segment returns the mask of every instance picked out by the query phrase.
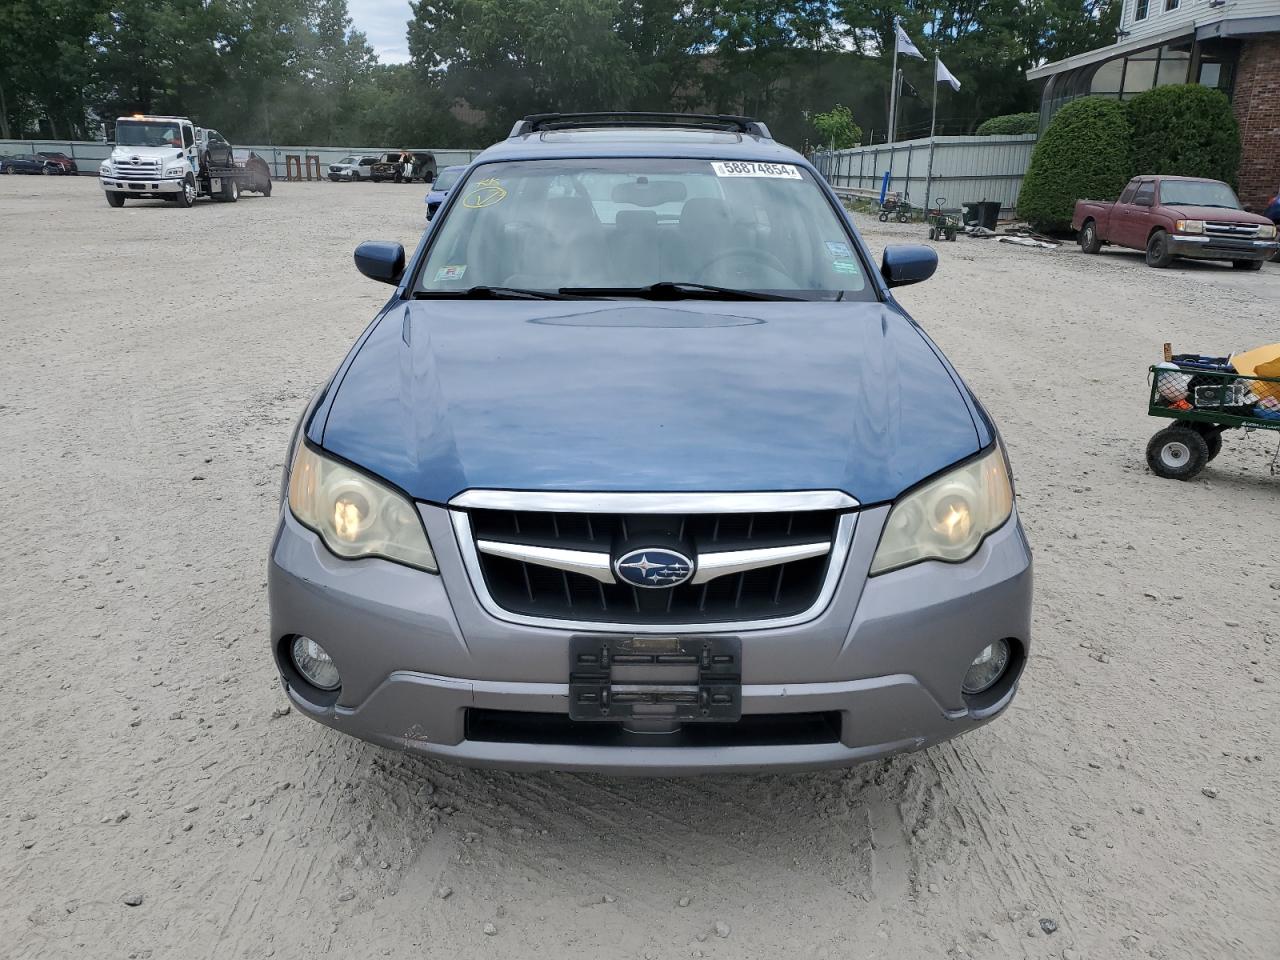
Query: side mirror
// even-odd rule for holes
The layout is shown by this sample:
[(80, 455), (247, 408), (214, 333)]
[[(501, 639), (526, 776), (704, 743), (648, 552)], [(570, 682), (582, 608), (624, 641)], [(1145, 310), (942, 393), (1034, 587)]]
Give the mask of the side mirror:
[(367, 277), (384, 283), (397, 284), (405, 269), (405, 252), (402, 244), (379, 241), (368, 241), (360, 244), (355, 250), (354, 259), (358, 270)]
[(935, 273), (938, 263), (936, 252), (929, 246), (911, 244), (913, 245), (891, 245), (886, 247), (883, 254), (881, 273), (889, 287), (903, 286), (920, 282), (928, 279)]

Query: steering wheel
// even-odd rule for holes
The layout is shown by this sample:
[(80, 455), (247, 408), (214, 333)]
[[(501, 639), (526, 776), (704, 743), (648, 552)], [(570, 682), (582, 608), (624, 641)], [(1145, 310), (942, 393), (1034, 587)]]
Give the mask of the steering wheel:
[(699, 272), (699, 277), (705, 277), (719, 264), (725, 261), (737, 260), (747, 267), (733, 272), (741, 274), (754, 273), (756, 268), (763, 266), (775, 271), (788, 281), (792, 280), (785, 266), (778, 257), (769, 252), (751, 247), (734, 247), (717, 254), (704, 264)]

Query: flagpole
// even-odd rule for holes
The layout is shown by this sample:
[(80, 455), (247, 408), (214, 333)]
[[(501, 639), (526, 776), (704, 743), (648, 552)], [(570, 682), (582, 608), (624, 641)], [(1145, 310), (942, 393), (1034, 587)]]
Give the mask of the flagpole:
[(927, 212), (930, 205), (931, 176), (934, 153), (934, 141), (936, 126), (936, 119), (938, 84), (938, 71), (939, 57), (935, 52), (935, 74), (933, 84), (933, 91), (932, 112), (930, 132), (930, 142), (926, 177), (925, 208)]
[(894, 26), (893, 53), (891, 81), (891, 98), (889, 114), (889, 127), (887, 139), (888, 145), (893, 145), (895, 137), (898, 78), (897, 58), (898, 54), (898, 40), (899, 18), (894, 17)]

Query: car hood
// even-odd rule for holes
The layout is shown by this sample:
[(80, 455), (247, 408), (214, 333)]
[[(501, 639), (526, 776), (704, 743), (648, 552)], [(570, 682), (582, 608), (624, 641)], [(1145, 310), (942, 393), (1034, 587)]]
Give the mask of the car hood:
[(572, 491), (698, 491), (843, 490), (865, 504), (888, 501), (919, 481), (979, 450), (982, 445), (967, 394), (923, 334), (905, 316), (881, 302), (765, 303), (602, 301), (426, 301), (394, 304), (374, 327), (342, 375), (321, 430), (314, 422), (307, 434), (332, 452), (396, 484), (416, 499), (441, 503), (470, 488)]
[(1218, 207), (1208, 207), (1182, 204), (1165, 208), (1172, 214), (1182, 219), (1201, 220), (1247, 224), (1271, 224), (1270, 220), (1261, 215), (1242, 210), (1237, 210)]

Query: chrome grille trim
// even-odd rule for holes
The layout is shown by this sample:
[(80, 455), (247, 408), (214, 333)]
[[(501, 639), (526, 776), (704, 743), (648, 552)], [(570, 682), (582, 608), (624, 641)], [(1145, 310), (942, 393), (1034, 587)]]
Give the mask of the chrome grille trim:
[[(691, 633), (722, 633), (785, 628), (816, 619), (829, 606), (845, 568), (857, 521), (857, 514), (851, 511), (839, 517), (830, 550), (831, 555), (821, 587), (813, 603), (801, 613), (776, 618), (696, 623), (631, 623), (537, 617), (510, 611), (500, 606), (489, 592), (482, 570), (479, 551), (473, 534), (470, 515), (463, 509), (451, 509), (449, 513), (458, 547), (475, 595), (486, 613), (500, 621), (536, 627), (593, 632), (614, 631), (636, 634)], [(756, 500), (752, 512), (769, 512), (763, 500)], [(774, 499), (775, 510), (783, 511), (796, 508), (790, 503), (779, 507)], [(721, 503), (707, 512), (728, 512)], [(489, 509), (517, 509), (504, 500), (504, 505)], [(752, 494), (744, 496), (764, 498), (775, 496), (771, 494)], [(519, 501), (522, 509), (530, 509), (527, 501)], [(621, 512), (641, 512), (627, 506)]]
[(799, 512), (803, 511), (856, 509), (860, 503), (843, 491), (830, 490), (764, 492), (684, 493), (619, 493), (522, 491), (476, 489), (463, 492), (449, 501), (449, 507), (465, 509), (521, 510), (555, 512), (639, 514)]
[[(476, 541), (476, 549), (482, 553), (586, 575), (606, 584), (617, 583), (608, 553), (554, 548), (486, 539)], [(689, 582), (694, 585), (705, 583), (722, 576), (798, 560), (820, 557), (830, 552), (830, 540), (816, 543), (705, 553), (698, 555), (696, 571)]]

